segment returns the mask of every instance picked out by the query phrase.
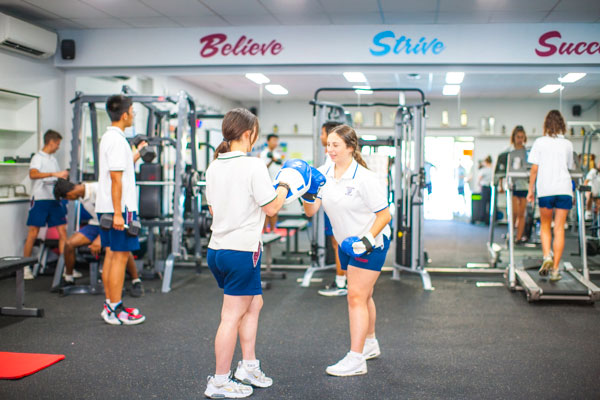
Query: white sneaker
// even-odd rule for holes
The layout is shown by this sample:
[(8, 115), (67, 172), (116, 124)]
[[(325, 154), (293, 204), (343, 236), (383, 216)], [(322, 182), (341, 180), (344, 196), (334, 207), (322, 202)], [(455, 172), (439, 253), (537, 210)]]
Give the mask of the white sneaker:
[(24, 269), (24, 279), (27, 280), (32, 280), (35, 278), (30, 267), (31, 266), (25, 266)]
[(251, 385), (256, 387), (265, 388), (270, 387), (273, 383), (272, 378), (267, 377), (261, 369), (259, 363), (259, 366), (255, 368), (251, 369), (245, 366), (242, 361), (239, 361), (234, 376), (236, 379), (247, 385)]
[(337, 363), (326, 368), (326, 373), (330, 375), (337, 376), (349, 376), (362, 375), (367, 373), (367, 364), (365, 358), (361, 355), (358, 356), (352, 355), (349, 351), (344, 358)]
[(363, 352), (363, 357), (367, 360), (373, 359), (377, 357), (381, 354), (380, 348), (377, 339), (373, 340), (366, 340), (364, 345)]
[(205, 396), (212, 399), (235, 398), (244, 398), (252, 395), (253, 389), (251, 386), (236, 382), (230, 379), (227, 380), (224, 384), (220, 385), (216, 384), (214, 376), (207, 376), (207, 387), (204, 393)]
[[(82, 277), (83, 276), (81, 272), (80, 272), (73, 268), (72, 275), (74, 279), (78, 279)], [(63, 271), (63, 278), (67, 277), (66, 276), (66, 271), (67, 270)]]
[(586, 210), (584, 214), (584, 219), (588, 221), (590, 221), (594, 218), (593, 217), (592, 211), (588, 210)]

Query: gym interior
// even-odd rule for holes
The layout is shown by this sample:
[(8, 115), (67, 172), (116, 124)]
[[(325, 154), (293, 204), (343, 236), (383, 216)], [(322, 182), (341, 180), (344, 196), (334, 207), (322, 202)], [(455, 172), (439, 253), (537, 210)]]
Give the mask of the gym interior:
[[(222, 121), (229, 109), (246, 108), (258, 117), (261, 134), (248, 156), (277, 160), (276, 170), (287, 160), (300, 159), (317, 168), (323, 164), (322, 126), (329, 122), (350, 125), (357, 133), (360, 153), (387, 193), (393, 238), (374, 291), (381, 356), (368, 362), (368, 374), (343, 378), (328, 375), (324, 369), (338, 359), (350, 342), (346, 293), (330, 291), (337, 275), (334, 247), (326, 235), (323, 212), (308, 218), (300, 201), (287, 203), (262, 233), (261, 281), (264, 301), (256, 342), (262, 368), (275, 382), (268, 389), (254, 388), (256, 399), (345, 399), (598, 398), (600, 394), (600, 214), (596, 164), (600, 151), (600, 3), (589, 0), (486, 1), (202, 0), (50, 0), (0, 0), (0, 219), (5, 227), (0, 244), (0, 333), (0, 397), (4, 399), (203, 398), (207, 376), (215, 372), (215, 338), (224, 297), (206, 263), (212, 218), (206, 198), (206, 172), (223, 140)], [(134, 234), (140, 242), (123, 286), (123, 300), (144, 312), (145, 322), (136, 326), (111, 326), (101, 318), (103, 251), (96, 255), (86, 245), (73, 250), (73, 262), (62, 252), (57, 227), (40, 227), (30, 255), (25, 252), (28, 215), (32, 204), (31, 158), (45, 147), (44, 133), (52, 129), (63, 137), (54, 157), (73, 184), (99, 180), (99, 143), (111, 120), (105, 108), (108, 97), (119, 93), (131, 98), (135, 115), (133, 125), (124, 132), (131, 146), (147, 143), (135, 168), (140, 224)], [(574, 155), (569, 171), (573, 187), (571, 207), (566, 218), (560, 282), (541, 275), (543, 222), (538, 201), (514, 201), (533, 173), (528, 153), (536, 140), (544, 137), (544, 118), (552, 109), (561, 112)], [(79, 200), (64, 201), (67, 236), (77, 233), (90, 217)], [(21, 373), (24, 362), (14, 354), (56, 355), (53, 361)], [(510, 142), (515, 131), (525, 132), (526, 142), (520, 147)], [(64, 277), (68, 263), (75, 262), (74, 283)], [(269, 135), (276, 139), (273, 149), (266, 143)], [(232, 360), (242, 360), (239, 345)]]

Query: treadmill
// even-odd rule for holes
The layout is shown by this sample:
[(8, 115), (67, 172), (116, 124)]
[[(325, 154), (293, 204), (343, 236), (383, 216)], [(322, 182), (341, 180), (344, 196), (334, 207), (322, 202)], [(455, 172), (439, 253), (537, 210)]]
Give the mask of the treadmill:
[(500, 261), (500, 253), (502, 249), (502, 246), (494, 242), (494, 235), (496, 220), (498, 188), (502, 179), (506, 177), (507, 161), (509, 152), (503, 152), (498, 156), (493, 173), (491, 188), (490, 208), (489, 217), (489, 235), (487, 243), (486, 242), (490, 263), (490, 267), (495, 268)]
[[(600, 298), (600, 289), (589, 280), (589, 272), (587, 260), (583, 208), (582, 192), (590, 189), (582, 185), (584, 177), (580, 165), (576, 165), (574, 170), (570, 170), (572, 179), (576, 182), (575, 194), (578, 230), (581, 259), (581, 274), (569, 261), (563, 261), (563, 278), (556, 282), (551, 282), (548, 276), (543, 277), (537, 274), (542, 262), (541, 258), (522, 258), (515, 261), (514, 246), (514, 234), (512, 202), (507, 201), (507, 213), (509, 228), (509, 264), (507, 273), (508, 287), (511, 291), (521, 290), (525, 292), (529, 302), (544, 300), (560, 300), (583, 301), (592, 303)], [(512, 151), (508, 154), (506, 175), (507, 181), (507, 198), (512, 197), (512, 180), (517, 179), (528, 179), (530, 174), (530, 166), (527, 162), (525, 149)], [(573, 160), (577, 160), (576, 155)]]

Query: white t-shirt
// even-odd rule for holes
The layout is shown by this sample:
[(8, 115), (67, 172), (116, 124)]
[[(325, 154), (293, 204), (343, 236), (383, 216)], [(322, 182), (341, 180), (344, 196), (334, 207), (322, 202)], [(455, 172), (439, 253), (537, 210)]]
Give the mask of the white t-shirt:
[(487, 166), (485, 166), (478, 170), (478, 178), (479, 176), (478, 182), (481, 187), (488, 186), (490, 186), (492, 181), (492, 168)]
[[(52, 155), (44, 152), (41, 150), (31, 158), (29, 170), (36, 169), (40, 172), (45, 173), (59, 172), (60, 168), (56, 158)], [(53, 200), (55, 199), (53, 191), (57, 178), (55, 177), (49, 177), (41, 179), (32, 179), (32, 197), (36, 200)]]
[(84, 187), (85, 187), (84, 196), (81, 200), (81, 204), (87, 212), (91, 215), (91, 219), (87, 221), (89, 225), (99, 225), (98, 217), (95, 210), (96, 204), (97, 192), (98, 184), (96, 181), (91, 183), (83, 183)]
[[(281, 160), (283, 155), (275, 149), (271, 151), (267, 146), (260, 154), (261, 161), (262, 159), (266, 166), (273, 160), (267, 154), (272, 153), (274, 160)], [(277, 174), (283, 165), (272, 162), (268, 169), (271, 179), (274, 179)]]
[(591, 192), (593, 197), (598, 197), (598, 196), (600, 192), (600, 177), (597, 170), (594, 168), (587, 173), (585, 180), (589, 182), (589, 184), (591, 187)]
[(206, 172), (206, 199), (213, 212), (212, 233), (208, 247), (214, 250), (221, 249), (256, 252), (261, 244), (261, 235), (266, 215), (261, 207), (276, 199), (276, 193), (264, 162), (257, 157), (250, 157), (240, 151), (219, 154), (217, 159), (211, 162)]
[(122, 171), (122, 183), (121, 212), (125, 212), (125, 207), (129, 212), (138, 211), (137, 189), (135, 179), (133, 155), (131, 148), (125, 137), (124, 133), (117, 127), (109, 126), (101, 139), (99, 153), (99, 172), (98, 187), (96, 203), (96, 213), (113, 213), (114, 211), (111, 194), (112, 186), (112, 182), (110, 176), (110, 171)]
[[(324, 211), (330, 219), (335, 239), (341, 244), (347, 237), (354, 236), (361, 237), (369, 232), (376, 218), (375, 213), (388, 207), (387, 191), (380, 181), (375, 173), (363, 167), (354, 160), (340, 179), (336, 179), (334, 174), (335, 164), (323, 165), (317, 169), (326, 176), (326, 182), (321, 189), (319, 197), (321, 198)], [(392, 233), (388, 224), (375, 238), (377, 247), (383, 246), (383, 235), (390, 239)]]
[(536, 139), (529, 153), (528, 160), (529, 163), (538, 165), (538, 171), (536, 185), (537, 197), (561, 195), (567, 195), (572, 196), (572, 180), (569, 171), (573, 166), (573, 147), (571, 142), (562, 135), (554, 137), (546, 136)]

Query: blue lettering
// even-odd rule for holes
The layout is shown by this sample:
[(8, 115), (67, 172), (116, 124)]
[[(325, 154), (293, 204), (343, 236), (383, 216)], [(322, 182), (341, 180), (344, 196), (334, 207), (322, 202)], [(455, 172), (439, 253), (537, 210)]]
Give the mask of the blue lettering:
[(387, 44), (383, 43), (382, 40), (396, 37), (392, 31), (383, 31), (374, 36), (373, 40), (373, 44), (382, 48), (381, 50), (377, 50), (369, 49), (372, 55), (377, 56), (382, 56), (386, 54), (390, 51), (391, 47)]
[[(384, 56), (392, 51), (396, 54), (404, 53), (408, 55), (414, 54), (416, 55), (421, 54), (425, 55), (429, 52), (436, 55), (444, 51), (446, 47), (444, 43), (435, 38), (431, 41), (427, 42), (426, 37), (421, 37), (413, 46), (412, 39), (403, 35), (396, 37), (393, 31), (383, 31), (373, 36), (373, 44), (377, 48), (370, 48), (369, 50), (373, 56)], [(391, 38), (393, 42), (389, 40)]]

